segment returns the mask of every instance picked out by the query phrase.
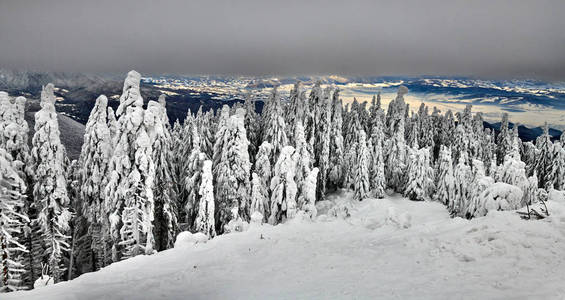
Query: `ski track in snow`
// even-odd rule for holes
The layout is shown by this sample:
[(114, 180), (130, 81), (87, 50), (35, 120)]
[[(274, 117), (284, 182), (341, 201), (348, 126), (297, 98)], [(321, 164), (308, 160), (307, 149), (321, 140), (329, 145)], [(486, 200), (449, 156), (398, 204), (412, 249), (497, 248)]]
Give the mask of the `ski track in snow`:
[[(319, 205), (319, 216), (315, 223), (297, 218), (279, 226), (252, 225), (248, 231), (220, 236), (206, 243), (190, 244), (149, 256), (140, 256), (108, 266), (100, 271), (85, 274), (74, 280), (35, 290), (2, 295), (2, 299), (281, 299), (528, 299), (536, 298), (565, 299), (565, 202), (551, 200), (548, 204), (551, 217), (544, 220), (531, 221), (521, 220), (515, 212), (491, 212), (487, 216), (470, 220), (450, 218), (444, 206), (434, 202), (413, 202), (396, 195), (381, 199), (367, 199), (362, 202), (353, 202), (351, 192), (340, 192)], [(348, 206), (351, 217), (344, 219), (320, 215), (336, 204)]]

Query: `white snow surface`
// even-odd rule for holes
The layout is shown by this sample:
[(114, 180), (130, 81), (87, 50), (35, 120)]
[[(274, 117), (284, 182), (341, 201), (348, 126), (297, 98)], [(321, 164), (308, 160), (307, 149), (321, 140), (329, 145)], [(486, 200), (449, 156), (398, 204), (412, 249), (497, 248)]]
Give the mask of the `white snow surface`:
[[(396, 195), (378, 199), (366, 199), (361, 202), (353, 202), (351, 192), (339, 192), (318, 205), (318, 217), (314, 222), (304, 218), (297, 218), (276, 226), (251, 224), (248, 230), (219, 236), (205, 243), (193, 243), (148, 256), (139, 256), (109, 266), (97, 272), (85, 274), (70, 282), (64, 282), (36, 290), (5, 294), (1, 299), (295, 299), (565, 299), (565, 197), (562, 192), (556, 192), (547, 204), (552, 217), (541, 220), (522, 220), (515, 211), (489, 212), (487, 216), (473, 219), (450, 218), (444, 206), (436, 202), (413, 202)], [(350, 217), (344, 218), (327, 216), (327, 212), (337, 205), (346, 207)]]

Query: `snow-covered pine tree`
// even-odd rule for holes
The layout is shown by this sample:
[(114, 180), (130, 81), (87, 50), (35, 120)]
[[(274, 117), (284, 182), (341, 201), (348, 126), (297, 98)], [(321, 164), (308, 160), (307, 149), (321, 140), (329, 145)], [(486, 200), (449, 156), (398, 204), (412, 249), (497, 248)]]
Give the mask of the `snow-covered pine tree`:
[(197, 208), (200, 201), (200, 195), (199, 193), (202, 180), (203, 163), (207, 158), (206, 154), (201, 151), (200, 144), (201, 146), (199, 131), (195, 126), (191, 126), (191, 131), (192, 150), (186, 164), (186, 169), (183, 173), (184, 176), (183, 181), (186, 192), (186, 200), (182, 199), (184, 202), (180, 202), (181, 208), (179, 215), (179, 220), (183, 220), (187, 228), (191, 230), (195, 226), (194, 221), (196, 220)]
[(477, 159), (473, 159), (471, 167), (471, 180), (468, 184), (468, 198), (463, 202), (464, 206), (461, 209), (460, 216), (468, 218), (471, 218), (477, 215), (477, 211), (483, 210), (483, 195), (484, 191), (494, 185), (494, 181), (491, 177), (485, 176), (484, 166), (483, 162)]
[(470, 160), (469, 153), (470, 149), (469, 148), (469, 144), (471, 139), (468, 133), (469, 132), (465, 130), (465, 126), (460, 122), (455, 129), (454, 136), (452, 142), (452, 153), (454, 161), (458, 161), (462, 154), (462, 153), (466, 153), (466, 158)]
[(434, 188), (433, 175), (433, 169), (430, 165), (430, 153), (429, 148), (425, 148), (419, 149), (409, 148), (409, 152), (408, 165), (406, 171), (406, 186), (404, 190), (404, 196), (412, 200), (422, 201), (431, 199), (432, 193)]
[(356, 164), (358, 145), (359, 135), (362, 129), (362, 126), (359, 120), (358, 111), (352, 109), (348, 114), (349, 121), (346, 130), (344, 139), (345, 143), (344, 144), (345, 154), (343, 166), (343, 184), (345, 188), (350, 188), (354, 185), (355, 177), (354, 179), (356, 170), (354, 168)]
[(330, 152), (329, 159), (328, 182), (329, 187), (334, 190), (342, 186), (343, 174), (344, 152), (344, 142), (342, 130), (343, 126), (343, 121), (342, 102), (339, 98), (339, 89), (336, 89), (333, 94), (331, 107), (332, 107), (330, 135)]
[[(25, 181), (29, 181), (24, 177), (28, 177), (24, 174), (33, 172), (28, 165), (30, 158), (28, 142), (28, 134), (29, 130), (27, 122), (25, 120), (25, 110), (26, 98), (22, 97), (17, 97), (13, 103), (10, 100), (8, 94), (0, 91), (0, 147), (6, 150), (11, 156), (13, 160), (13, 165), (20, 174), (20, 176)], [(28, 164), (27, 171), (26, 173), (25, 168)]]
[(298, 201), (300, 205), (299, 209), (305, 213), (309, 218), (314, 219), (317, 215), (317, 209), (315, 204), (316, 198), (316, 188), (318, 173), (319, 172), (318, 168), (313, 168), (305, 179), (302, 185), (302, 188), (298, 197)]
[(418, 111), (418, 143), (420, 148), (427, 147), (433, 150), (434, 146), (434, 134), (435, 130), (433, 127), (432, 119), (429, 113), (428, 106), (425, 105), (425, 103), (422, 103)]
[(315, 127), (316, 125), (314, 145), (314, 164), (312, 165), (319, 168), (317, 188), (317, 199), (320, 200), (325, 197), (329, 165), (330, 143), (331, 118), (332, 108), (330, 101), (331, 88), (327, 87), (324, 91), (322, 97), (318, 99), (320, 102), (315, 105), (316, 109), (313, 111), (316, 118)]
[(409, 132), (407, 136), (408, 136), (406, 142), (408, 147), (412, 148), (413, 149), (419, 149), (419, 141), (420, 127), (420, 123), (418, 120), (418, 116), (414, 116), (406, 121), (411, 124), (407, 127), (409, 127)]
[(112, 142), (112, 145), (114, 148), (115, 144), (115, 139), (117, 135), (118, 127), (118, 123), (116, 117), (116, 115), (112, 107), (108, 107), (107, 109), (108, 123), (108, 127), (110, 131), (110, 134)]
[[(256, 174), (258, 182), (254, 181), (253, 185), (253, 189), (257, 188), (259, 190), (252, 193), (252, 198), (255, 194), (258, 198), (260, 194), (265, 196), (263, 204), (257, 203), (251, 207), (258, 207), (263, 206), (263, 219), (265, 223), (270, 215), (270, 201), (271, 191), (270, 186), (272, 175), (271, 160), (273, 160), (272, 155), (272, 147), (270, 143), (266, 141), (264, 141), (259, 148), (257, 156), (254, 167), (254, 174)], [(252, 201), (258, 201), (258, 199), (252, 199)]]
[(264, 217), (266, 214), (265, 208), (265, 204), (268, 204), (268, 196), (267, 191), (262, 183), (261, 179), (258, 174), (252, 171), (251, 190), (251, 206), (250, 210), (252, 222), (256, 222), (260, 224), (264, 222)]
[(23, 240), (19, 240), (24, 236), (29, 220), (25, 212), (25, 192), (26, 188), (24, 180), (20, 178), (17, 171), (13, 167), (14, 162), (10, 154), (0, 147), (0, 293), (20, 290), (26, 288), (24, 280), (25, 266), (25, 256), (28, 251)]
[(435, 183), (436, 191), (435, 189), (434, 199), (442, 203), (447, 206), (451, 206), (454, 199), (455, 187), (455, 179), (453, 171), (453, 166), (451, 154), (451, 149), (441, 144), (437, 166), (436, 174), (435, 179)]
[(512, 148), (512, 140), (511, 133), (509, 128), (508, 113), (503, 113), (499, 132), (497, 136), (497, 148), (496, 152), (497, 160), (497, 165), (504, 163), (504, 157), (508, 154), (508, 150)]
[(151, 254), (154, 248), (153, 227), (152, 223), (154, 218), (153, 185), (155, 172), (152, 156), (151, 141), (148, 134), (149, 126), (153, 125), (149, 116), (146, 121), (143, 106), (143, 99), (140, 93), (140, 83), (141, 75), (135, 71), (130, 71), (124, 82), (123, 92), (120, 98), (120, 104), (116, 112), (118, 120), (114, 151), (109, 166), (109, 181), (105, 190), (106, 198), (105, 205), (109, 214), (110, 230), (112, 241), (112, 260), (116, 261), (144, 253)]
[(206, 154), (207, 157), (212, 158), (214, 153), (214, 146), (215, 142), (214, 138), (215, 136), (215, 132), (212, 120), (212, 111), (208, 111), (207, 113), (202, 113), (202, 105), (197, 113), (197, 116), (195, 121), (195, 125), (199, 131), (200, 141), (200, 148), (202, 152)]
[(555, 181), (554, 174), (555, 174), (554, 167), (554, 157), (553, 144), (551, 141), (549, 133), (549, 128), (547, 122), (546, 122), (543, 130), (543, 134), (539, 136), (536, 140), (536, 146), (539, 151), (536, 161), (536, 170), (538, 177), (538, 181), (539, 187), (544, 189), (549, 190), (553, 187)]
[(455, 188), (454, 199), (448, 205), (448, 209), (452, 216), (459, 216), (464, 217), (464, 210), (470, 200), (470, 184), (472, 181), (472, 176), (471, 167), (469, 166), (467, 154), (466, 152), (462, 152), (460, 156), (457, 164), (454, 169), (455, 184)]
[(106, 210), (104, 208), (104, 202), (105, 196), (104, 191), (108, 178), (107, 176), (108, 168), (112, 153), (112, 138), (110, 130), (108, 126), (107, 107), (108, 100), (103, 94), (97, 98), (86, 125), (84, 138), (78, 165), (78, 179), (80, 187), (79, 191), (82, 204), (82, 214), (86, 219), (89, 225), (89, 233), (92, 237), (92, 243), (91, 248), (94, 253), (95, 261), (94, 260), (95, 271), (105, 266), (105, 256), (107, 256), (104, 250), (106, 247), (102, 228), (108, 229), (109, 227)]
[(317, 162), (317, 156), (318, 152), (316, 148), (316, 137), (320, 134), (316, 132), (319, 127), (319, 122), (321, 121), (322, 109), (322, 105), (324, 102), (324, 95), (323, 91), (321, 87), (321, 81), (317, 81), (314, 85), (309, 95), (308, 103), (307, 104), (309, 108), (309, 114), (305, 116), (305, 122), (304, 124), (306, 139), (310, 146), (313, 150), (313, 156), (312, 158), (315, 165)]
[(304, 105), (303, 99), (301, 99), (302, 91), (302, 83), (299, 81), (297, 81), (292, 89), (291, 89), (289, 97), (289, 104), (286, 108), (285, 113), (285, 122), (287, 126), (287, 135), (289, 144), (295, 144), (294, 138), (294, 134), (296, 130), (295, 123), (298, 122), (303, 123)]
[[(217, 135), (216, 145), (220, 143), (224, 146), (220, 151), (215, 153), (215, 158), (219, 157), (213, 171), (215, 179), (215, 196), (217, 205), (216, 232), (221, 233), (230, 229), (226, 226), (232, 221), (237, 222), (250, 220), (250, 172), (251, 166), (249, 158), (248, 147), (248, 142), (244, 125), (245, 109), (238, 109), (235, 114), (229, 118), (222, 135)], [(219, 127), (218, 131), (223, 130)]]
[(33, 137), (31, 154), (34, 168), (34, 183), (33, 195), (36, 209), (38, 213), (36, 221), (40, 225), (43, 244), (46, 249), (43, 260), (49, 264), (51, 275), (57, 283), (61, 280), (65, 269), (62, 263), (63, 252), (69, 249), (68, 239), (69, 223), (72, 216), (69, 210), (70, 200), (68, 196), (64, 162), (66, 158), (66, 151), (60, 140), (60, 136), (55, 105), (54, 84), (46, 84), (41, 93), (41, 110), (35, 114), (35, 133)]
[(215, 228), (215, 208), (213, 184), (212, 163), (209, 159), (203, 162), (201, 185), (199, 191), (200, 198), (198, 211), (195, 223), (196, 230), (205, 234), (210, 238), (214, 237), (216, 235)]
[(365, 198), (369, 197), (370, 193), (370, 182), (369, 178), (370, 174), (369, 169), (370, 168), (371, 156), (367, 143), (366, 134), (363, 128), (359, 134), (359, 139), (357, 143), (357, 156), (355, 162), (354, 168), (355, 172), (354, 189), (354, 199), (360, 201), (364, 200)]
[(296, 163), (294, 154), (295, 150), (292, 146), (285, 146), (281, 151), (273, 170), (273, 177), (270, 184), (272, 193), (270, 202), (271, 206), (269, 219), (269, 223), (274, 225), (284, 221), (286, 219), (294, 218), (297, 211), (297, 204), (296, 200), (297, 192), (297, 187), (294, 180), (295, 174)]
[(406, 106), (404, 100), (404, 96), (408, 91), (407, 87), (401, 86), (398, 90), (396, 99), (392, 101), (387, 112), (387, 121), (388, 133), (390, 137), (387, 141), (385, 146), (386, 152), (385, 174), (387, 179), (387, 184), (398, 192), (401, 192), (404, 186), (403, 183), (403, 176), (406, 163), (406, 148), (404, 136), (405, 125), (404, 124), (404, 118)]
[(565, 150), (560, 142), (556, 141), (554, 144), (554, 155), (555, 159), (554, 172), (554, 179), (555, 177), (554, 185), (554, 189), (564, 191), (565, 189)]
[(260, 143), (261, 132), (260, 123), (260, 116), (256, 112), (255, 106), (255, 101), (252, 100), (250, 95), (247, 95), (245, 100), (244, 107), (246, 112), (245, 117), (245, 127), (247, 135), (249, 142), (249, 156), (252, 164), (254, 162)]
[[(296, 168), (295, 181), (297, 185), (297, 193), (300, 194), (302, 190), (302, 185), (304, 184), (307, 177), (310, 173), (312, 166), (309, 145), (306, 141), (303, 127), (300, 121), (298, 119), (296, 126), (295, 125), (296, 132), (293, 136), (295, 137), (295, 159), (297, 164)], [(300, 209), (302, 203), (298, 202), (297, 204)]]
[[(267, 141), (273, 146), (273, 159), (276, 159), (279, 155), (282, 148), (288, 144), (288, 140), (286, 134), (286, 126), (282, 106), (280, 102), (280, 98), (277, 91), (277, 87), (275, 87), (266, 105), (266, 110), (263, 114), (263, 127), (264, 131), (262, 140)], [(275, 162), (274, 160), (270, 162), (273, 166)]]
[(371, 140), (372, 149), (369, 149), (371, 153), (370, 174), (371, 190), (376, 198), (383, 198), (385, 194), (386, 184), (386, 180), (384, 170), (384, 159), (383, 147), (385, 138), (384, 133), (384, 113), (380, 106), (380, 94), (378, 95), (377, 104), (378, 108), (371, 112), (371, 123), (370, 127), (371, 131), (370, 141)]
[(152, 152), (151, 156), (154, 163), (155, 174), (153, 187), (154, 203), (154, 218), (153, 225), (155, 241), (155, 247), (157, 251), (165, 250), (174, 246), (175, 238), (178, 231), (178, 205), (177, 201), (178, 197), (173, 186), (173, 175), (174, 171), (172, 163), (173, 159), (171, 134), (169, 128), (170, 127), (167, 115), (165, 97), (161, 95), (158, 102), (150, 101), (147, 108), (145, 120), (151, 124), (147, 126), (149, 138), (152, 142)]

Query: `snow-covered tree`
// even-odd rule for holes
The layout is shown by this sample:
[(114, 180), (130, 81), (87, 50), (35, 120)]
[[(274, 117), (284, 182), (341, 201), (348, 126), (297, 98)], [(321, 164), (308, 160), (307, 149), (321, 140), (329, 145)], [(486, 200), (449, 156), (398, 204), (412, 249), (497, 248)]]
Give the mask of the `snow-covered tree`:
[(557, 140), (554, 144), (554, 151), (555, 163), (553, 168), (555, 181), (554, 182), (554, 188), (561, 191), (565, 190), (565, 149)]
[(251, 209), (250, 207), (251, 219), (252, 221), (256, 221), (260, 223), (264, 223), (264, 217), (266, 214), (265, 208), (265, 204), (268, 204), (268, 195), (264, 185), (261, 180), (258, 174), (254, 172), (252, 173), (251, 188)]
[(455, 184), (454, 195), (454, 199), (448, 205), (448, 209), (452, 215), (464, 216), (464, 211), (468, 204), (470, 200), (470, 184), (472, 181), (472, 173), (471, 168), (468, 162), (467, 154), (466, 152), (462, 152), (457, 164), (454, 169)]
[(554, 177), (555, 173), (554, 168), (554, 157), (553, 144), (551, 141), (549, 133), (549, 128), (547, 123), (544, 124), (543, 134), (536, 139), (536, 146), (539, 151), (536, 161), (536, 170), (538, 177), (538, 183), (540, 188), (544, 188), (548, 190), (553, 187), (555, 179)]
[(79, 169), (79, 190), (82, 203), (82, 214), (88, 222), (89, 226), (89, 232), (92, 237), (92, 243), (91, 248), (95, 255), (95, 269), (97, 270), (105, 265), (105, 238), (102, 227), (109, 228), (106, 211), (104, 208), (104, 200), (105, 198), (104, 189), (107, 183), (107, 175), (109, 162), (112, 154), (112, 138), (110, 130), (108, 126), (107, 107), (108, 99), (102, 94), (97, 100), (86, 125), (84, 138), (78, 165)]
[[(268, 141), (273, 147), (274, 158), (278, 157), (281, 150), (284, 146), (288, 145), (288, 140), (286, 134), (286, 126), (283, 109), (280, 100), (276, 87), (275, 87), (266, 105), (265, 110), (266, 110), (263, 114), (263, 127), (264, 131), (262, 141)], [(274, 160), (270, 163), (274, 166)]]
[(336, 89), (333, 94), (331, 108), (332, 106), (330, 137), (329, 136), (330, 145), (328, 181), (330, 188), (336, 189), (342, 185), (343, 176), (344, 148), (343, 131), (342, 133), (343, 121), (342, 102), (339, 98), (339, 89)]
[(483, 191), (480, 196), (478, 202), (475, 206), (474, 210), (469, 213), (474, 217), (478, 217), (486, 215), (489, 211), (510, 210), (518, 209), (520, 207), (520, 203), (523, 198), (523, 193), (521, 189), (515, 186), (501, 182), (497, 182), (492, 184)]
[[(263, 210), (262, 212), (264, 221), (267, 221), (270, 214), (270, 198), (271, 192), (270, 185), (272, 177), (272, 170), (271, 165), (272, 155), (272, 147), (269, 142), (265, 141), (260, 146), (255, 162), (253, 174), (256, 174), (257, 178), (252, 178), (253, 182), (252, 201), (257, 202), (251, 207), (259, 208), (262, 206)], [(259, 201), (259, 197), (263, 197), (263, 203), (256, 203)]]
[[(25, 120), (25, 109), (26, 99), (23, 97), (17, 97), (14, 102), (10, 101), (8, 94), (4, 92), (0, 92), (0, 147), (6, 150), (11, 156), (15, 164), (14, 166), (22, 176), (23, 176), (34, 171), (29, 169), (25, 170), (25, 166), (29, 163), (30, 158), (29, 154), (28, 137), (29, 128), (27, 123)], [(21, 178), (26, 182), (26, 178)]]
[(451, 154), (451, 149), (441, 145), (437, 167), (435, 179), (435, 183), (436, 191), (435, 189), (434, 199), (442, 203), (447, 206), (451, 206), (451, 202), (455, 199), (455, 179), (453, 171), (453, 166)]
[(405, 127), (404, 122), (404, 117), (406, 106), (404, 100), (404, 96), (408, 91), (407, 87), (401, 86), (398, 90), (396, 99), (392, 101), (387, 112), (387, 123), (388, 133), (390, 137), (385, 144), (386, 154), (385, 173), (388, 185), (393, 188), (399, 193), (403, 187), (403, 176), (406, 164), (406, 155), (407, 149), (404, 136)]
[(247, 95), (245, 100), (244, 107), (246, 112), (245, 117), (245, 127), (247, 135), (249, 142), (249, 155), (252, 163), (253, 163), (257, 153), (260, 141), (261, 135), (260, 120), (260, 116), (256, 113), (255, 106), (255, 101), (252, 100), (250, 95)]
[(292, 89), (291, 89), (289, 97), (289, 104), (285, 112), (285, 120), (287, 128), (287, 136), (290, 144), (294, 144), (294, 134), (296, 130), (295, 125), (298, 122), (303, 123), (305, 110), (304, 111), (305, 102), (303, 98), (304, 96), (302, 89), (302, 83), (299, 81), (297, 81)]
[(25, 289), (24, 274), (26, 272), (24, 255), (28, 252), (22, 238), (29, 222), (29, 220), (24, 210), (25, 204), (25, 193), (26, 187), (24, 182), (13, 167), (13, 161), (11, 155), (0, 147), (0, 292), (8, 292)]
[[(295, 139), (295, 159), (297, 163), (296, 169), (295, 180), (298, 190), (298, 194), (300, 194), (304, 183), (307, 177), (310, 173), (312, 166), (309, 145), (306, 141), (303, 127), (300, 121), (297, 121), (295, 128), (296, 131), (294, 135)], [(299, 202), (297, 207), (301, 207), (301, 203)]]
[(302, 185), (300, 193), (298, 197), (299, 209), (312, 219), (316, 217), (317, 213), (317, 209), (315, 204), (316, 198), (316, 188), (318, 172), (319, 172), (318, 168), (313, 168), (305, 179)]
[(34, 183), (33, 196), (36, 209), (38, 213), (36, 222), (40, 225), (45, 251), (44, 261), (49, 264), (51, 275), (55, 281), (61, 280), (64, 270), (62, 259), (65, 251), (69, 250), (69, 222), (72, 216), (69, 210), (70, 202), (67, 192), (67, 182), (65, 176), (65, 169), (66, 151), (60, 140), (60, 135), (55, 106), (54, 84), (46, 84), (41, 93), (41, 110), (35, 114), (35, 133), (33, 137), (31, 154), (34, 168)]
[(329, 168), (330, 142), (331, 119), (332, 107), (330, 102), (331, 88), (327, 88), (323, 93), (322, 97), (316, 98), (321, 102), (315, 103), (313, 113), (315, 117), (314, 128), (315, 128), (314, 143), (314, 164), (312, 165), (319, 168), (317, 188), (317, 199), (322, 199), (325, 195), (326, 191), (327, 177)]
[(512, 147), (512, 139), (511, 132), (509, 128), (508, 113), (503, 113), (499, 132), (497, 138), (497, 148), (496, 152), (497, 158), (497, 165), (503, 164), (504, 158), (508, 153)]
[(294, 217), (297, 211), (297, 204), (296, 200), (297, 192), (297, 187), (294, 180), (295, 174), (296, 162), (294, 159), (294, 148), (291, 146), (286, 146), (281, 151), (273, 170), (273, 177), (270, 184), (272, 193), (270, 202), (271, 208), (269, 219), (269, 223), (273, 225)]
[(140, 93), (140, 83), (141, 75), (135, 71), (130, 71), (124, 83), (123, 92), (120, 98), (120, 104), (116, 112), (118, 120), (114, 151), (109, 166), (109, 181), (105, 189), (106, 199), (106, 209), (109, 215), (110, 227), (110, 232), (112, 240), (112, 260), (116, 261), (144, 253), (151, 254), (154, 248), (153, 227), (154, 213), (153, 186), (155, 174), (154, 163), (152, 157), (152, 143), (148, 133), (153, 125), (154, 118), (149, 115), (146, 120), (146, 113), (143, 108), (143, 99)]
[(244, 125), (245, 109), (238, 109), (235, 114), (228, 119), (225, 129), (219, 128), (218, 132), (222, 131), (222, 135), (217, 135), (215, 149), (220, 149), (216, 146), (221, 143), (223, 146), (222, 150), (218, 153), (217, 163), (214, 167), (215, 189), (215, 195), (218, 209), (216, 221), (218, 225), (216, 228), (218, 233), (222, 233), (226, 230), (225, 226), (232, 220), (239, 223), (239, 220), (250, 221), (250, 174), (251, 164), (249, 159), (248, 146), (249, 142), (247, 139)]
[(370, 190), (369, 170), (371, 158), (370, 152), (367, 146), (366, 135), (364, 130), (361, 130), (357, 144), (357, 154), (356, 163), (354, 167), (355, 172), (354, 191), (354, 199), (361, 201), (369, 196)]
[(154, 228), (155, 244), (156, 250), (161, 251), (173, 247), (178, 228), (177, 201), (178, 197), (173, 186), (173, 178), (174, 168), (172, 164), (173, 159), (171, 134), (169, 128), (170, 127), (167, 115), (165, 97), (161, 95), (158, 102), (150, 101), (147, 108), (145, 119), (149, 137), (152, 142), (152, 152), (151, 156), (154, 163), (155, 174), (153, 187), (154, 203)]
[(430, 155), (429, 148), (416, 149), (410, 148), (409, 151), (408, 165), (406, 171), (406, 186), (404, 190), (404, 196), (412, 200), (419, 200), (419, 201), (432, 199), (431, 198), (434, 186), (433, 177), (433, 169), (430, 165)]
[(188, 228), (193, 228), (194, 222), (196, 218), (198, 204), (200, 200), (200, 196), (199, 192), (201, 184), (202, 178), (203, 164), (207, 157), (205, 153), (201, 151), (200, 144), (201, 146), (199, 131), (195, 126), (191, 126), (191, 134), (192, 149), (186, 163), (183, 181), (186, 192), (186, 200), (182, 199), (181, 205), (183, 209), (179, 210), (183, 213), (179, 213), (180, 219), (184, 221)]
[(195, 224), (196, 224), (196, 230), (205, 234), (211, 238), (215, 236), (215, 223), (214, 219), (215, 211), (215, 206), (213, 188), (212, 163), (209, 159), (203, 162), (201, 185), (199, 191), (200, 198), (198, 211)]

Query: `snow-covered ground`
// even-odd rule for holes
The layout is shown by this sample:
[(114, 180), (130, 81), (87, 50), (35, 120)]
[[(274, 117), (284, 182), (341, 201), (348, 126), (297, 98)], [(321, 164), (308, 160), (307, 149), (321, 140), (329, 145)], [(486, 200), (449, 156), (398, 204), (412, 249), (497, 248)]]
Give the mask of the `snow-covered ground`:
[(514, 212), (491, 212), (485, 217), (469, 220), (450, 218), (443, 205), (431, 202), (413, 202), (397, 196), (354, 203), (349, 193), (342, 192), (319, 204), (319, 218), (314, 222), (298, 219), (276, 226), (253, 226), (244, 232), (220, 236), (206, 243), (191, 243), (150, 256), (139, 256), (107, 267), (98, 272), (83, 275), (74, 280), (31, 291), (3, 295), (2, 299), (261, 299), (538, 299), (565, 299), (565, 197), (554, 195), (548, 204), (551, 217), (544, 220), (530, 221), (523, 220)]

